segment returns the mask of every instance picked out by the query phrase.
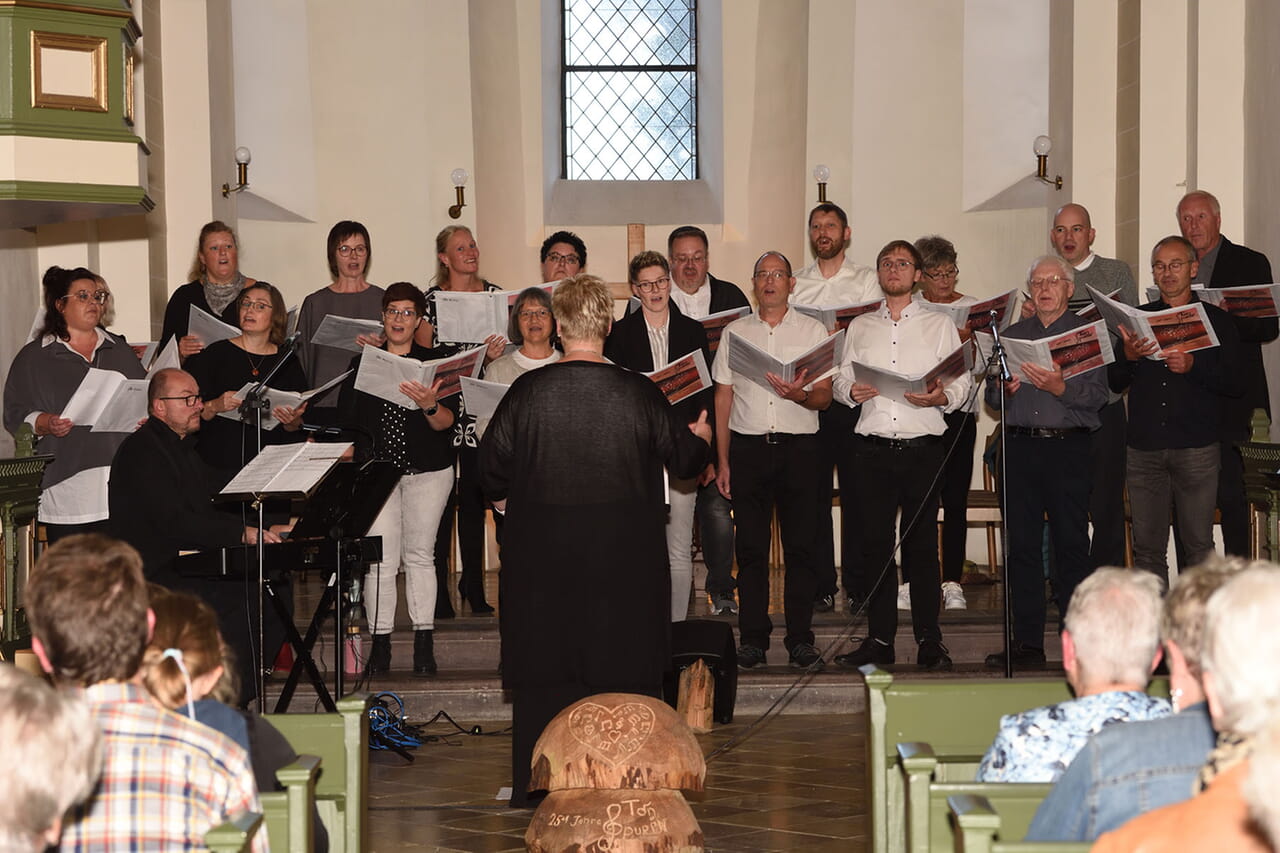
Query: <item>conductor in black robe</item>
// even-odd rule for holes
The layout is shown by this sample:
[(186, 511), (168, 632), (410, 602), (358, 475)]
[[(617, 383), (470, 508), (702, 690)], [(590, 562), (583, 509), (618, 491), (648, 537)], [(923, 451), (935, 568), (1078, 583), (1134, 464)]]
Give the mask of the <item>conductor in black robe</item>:
[(486, 430), (479, 452), (481, 483), (486, 496), (506, 515), (499, 586), (503, 681), (513, 698), (512, 806), (527, 806), (532, 750), (545, 725), (562, 709), (588, 695), (616, 691), (661, 697), (664, 672), (670, 667), (670, 581), (664, 530), (663, 466), (675, 477), (693, 477), (706, 465), (711, 432), (704, 415), (693, 425), (680, 420), (652, 380), (608, 363), (601, 354), (613, 317), (612, 299), (602, 280), (583, 274), (561, 282), (553, 294), (553, 307), (566, 354), (560, 362), (519, 377), (509, 389)]

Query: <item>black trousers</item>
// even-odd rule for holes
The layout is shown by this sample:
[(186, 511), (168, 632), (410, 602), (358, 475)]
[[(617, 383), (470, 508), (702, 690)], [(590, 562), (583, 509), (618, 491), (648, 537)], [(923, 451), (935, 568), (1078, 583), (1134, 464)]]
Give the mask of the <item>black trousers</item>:
[[(833, 595), (838, 591), (834, 547), (834, 527), (830, 510), (834, 494), (832, 473), (838, 473), (842, 496), (850, 486), (856, 474), (848, 462), (852, 438), (862, 407), (851, 408), (833, 400), (829, 408), (819, 413), (819, 429), (818, 434), (820, 456), (817, 487), (820, 506), (818, 510), (818, 531), (815, 546), (816, 595)], [(848, 593), (850, 578), (848, 564), (844, 557), (847, 549), (842, 542), (841, 561), (841, 576)]]
[(1091, 439), (1089, 433), (1071, 434), (1057, 438), (1038, 438), (1009, 433), (1006, 437), (1005, 521), (1009, 540), (1008, 571), (1013, 621), (1013, 640), (1039, 649), (1044, 647), (1045, 603), (1043, 546), (1044, 522), (1047, 513), (1053, 554), (1054, 588), (1060, 614), (1064, 617), (1074, 588), (1090, 573), (1088, 519), (1091, 479), (1090, 459)]
[(936, 531), (938, 492), (936, 482), (945, 451), (941, 438), (903, 448), (888, 447), (864, 436), (855, 436), (853, 457), (859, 473), (851, 500), (845, 506), (843, 529), (856, 535), (859, 568), (867, 584), (872, 585), (868, 605), (869, 637), (892, 645), (897, 632), (896, 579), (892, 564), (900, 526), (900, 558), (904, 579), (911, 584), (911, 613), (915, 641), (942, 640), (938, 621), (941, 599)]
[(1089, 513), (1093, 528), (1090, 550), (1090, 569), (1107, 566), (1125, 566), (1124, 495), (1126, 460), (1126, 436), (1127, 426), (1123, 400), (1105, 405), (1100, 411), (1101, 427), (1091, 434), (1092, 485), (1089, 506)]
[(976, 414), (957, 411), (945, 414), (946, 430), (943, 436), (943, 452), (950, 450), (950, 455), (946, 460), (940, 485), (940, 500), (943, 512), (942, 537), (942, 581), (961, 582), (966, 552), (968, 527), (967, 518), (967, 503), (973, 469), (973, 452), (976, 441)]
[(730, 474), (735, 523), (735, 542), (738, 565), (739, 621), (740, 643), (768, 650), (773, 624), (769, 616), (769, 552), (772, 514), (777, 510), (783, 546), (785, 566), (784, 589), (785, 647), (790, 651), (798, 642), (813, 644), (812, 618), (817, 579), (815, 572), (815, 545), (819, 536), (820, 492), (818, 485), (820, 451), (817, 435), (778, 435), (776, 444), (769, 444), (765, 437), (732, 433), (730, 447)]
[(1228, 555), (1248, 557), (1250, 552), (1249, 523), (1249, 506), (1245, 493), (1243, 460), (1240, 452), (1233, 442), (1224, 441), (1220, 443), (1221, 459), (1217, 496), (1217, 505), (1221, 515), (1221, 525), (1225, 551)]
[(438, 587), (438, 599), (448, 599), (448, 568), (455, 513), (457, 518), (461, 568), (459, 575), (459, 591), (462, 601), (473, 604), (486, 604), (483, 586), (485, 521), (486, 507), (478, 476), (478, 450), (465, 444), (459, 447), (457, 464), (458, 476), (454, 492), (440, 521), (436, 539), (435, 552)]

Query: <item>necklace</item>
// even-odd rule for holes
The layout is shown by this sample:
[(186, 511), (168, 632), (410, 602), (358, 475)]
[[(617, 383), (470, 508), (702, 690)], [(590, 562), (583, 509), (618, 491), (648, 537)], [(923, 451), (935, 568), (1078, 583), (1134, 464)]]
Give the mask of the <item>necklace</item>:
[(251, 368), (251, 375), (256, 377), (260, 374), (260, 370), (265, 360), (270, 354), (263, 354), (259, 356), (256, 362), (246, 349), (245, 354)]

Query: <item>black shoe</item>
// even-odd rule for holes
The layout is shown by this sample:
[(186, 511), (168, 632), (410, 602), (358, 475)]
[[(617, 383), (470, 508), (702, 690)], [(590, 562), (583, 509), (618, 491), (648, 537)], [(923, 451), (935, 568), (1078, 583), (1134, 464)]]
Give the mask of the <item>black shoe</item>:
[(925, 640), (919, 644), (917, 659), (917, 666), (926, 671), (949, 671), (953, 669), (953, 663), (948, 654), (948, 649), (938, 640)]
[[(1039, 669), (1046, 667), (1046, 657), (1043, 649), (1014, 642), (1011, 647), (1011, 651), (1014, 669)], [(985, 667), (992, 669), (1005, 669), (1006, 659), (1004, 651), (989, 654), (985, 659)]]
[(413, 671), (414, 675), (423, 677), (436, 675), (438, 668), (434, 657), (433, 638), (433, 630), (415, 630), (414, 637), (414, 660)]
[(367, 671), (371, 674), (382, 674), (390, 671), (391, 649), (391, 634), (374, 634), (372, 640), (372, 646), (367, 663)]
[(437, 595), (437, 601), (435, 606), (434, 617), (437, 620), (446, 620), (455, 618), (455, 612), (450, 599), (448, 595)]
[(467, 604), (473, 615), (493, 615), (495, 610), (482, 596), (478, 601), (467, 600)]
[(749, 669), (766, 663), (766, 651), (754, 646), (744, 644), (739, 647), (737, 654), (737, 663), (740, 668)]
[(872, 638), (866, 638), (856, 650), (848, 653), (836, 656), (834, 660), (837, 665), (848, 668), (857, 668), (867, 664), (873, 664), (880, 666), (893, 664), (895, 659), (895, 653), (892, 645), (882, 643)]
[(809, 643), (801, 642), (792, 647), (789, 654), (789, 663), (790, 667), (806, 669), (813, 672), (818, 672), (825, 668), (825, 663), (815, 646)]
[(834, 596), (829, 594), (827, 595), (820, 595), (815, 598), (813, 607), (814, 613), (824, 613), (834, 611)]
[(854, 592), (848, 594), (848, 612), (852, 615), (856, 614), (860, 611), (865, 610), (868, 597), (865, 593)]

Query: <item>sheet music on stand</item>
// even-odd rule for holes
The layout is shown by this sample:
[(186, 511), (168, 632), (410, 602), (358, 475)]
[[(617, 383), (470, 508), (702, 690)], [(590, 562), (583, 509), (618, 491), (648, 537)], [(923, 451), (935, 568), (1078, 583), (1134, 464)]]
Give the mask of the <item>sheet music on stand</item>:
[(332, 443), (303, 442), (296, 444), (273, 445), (266, 447), (237, 474), (219, 493), (220, 499), (233, 500), (257, 499), (264, 496), (306, 499), (352, 446), (352, 442)]

